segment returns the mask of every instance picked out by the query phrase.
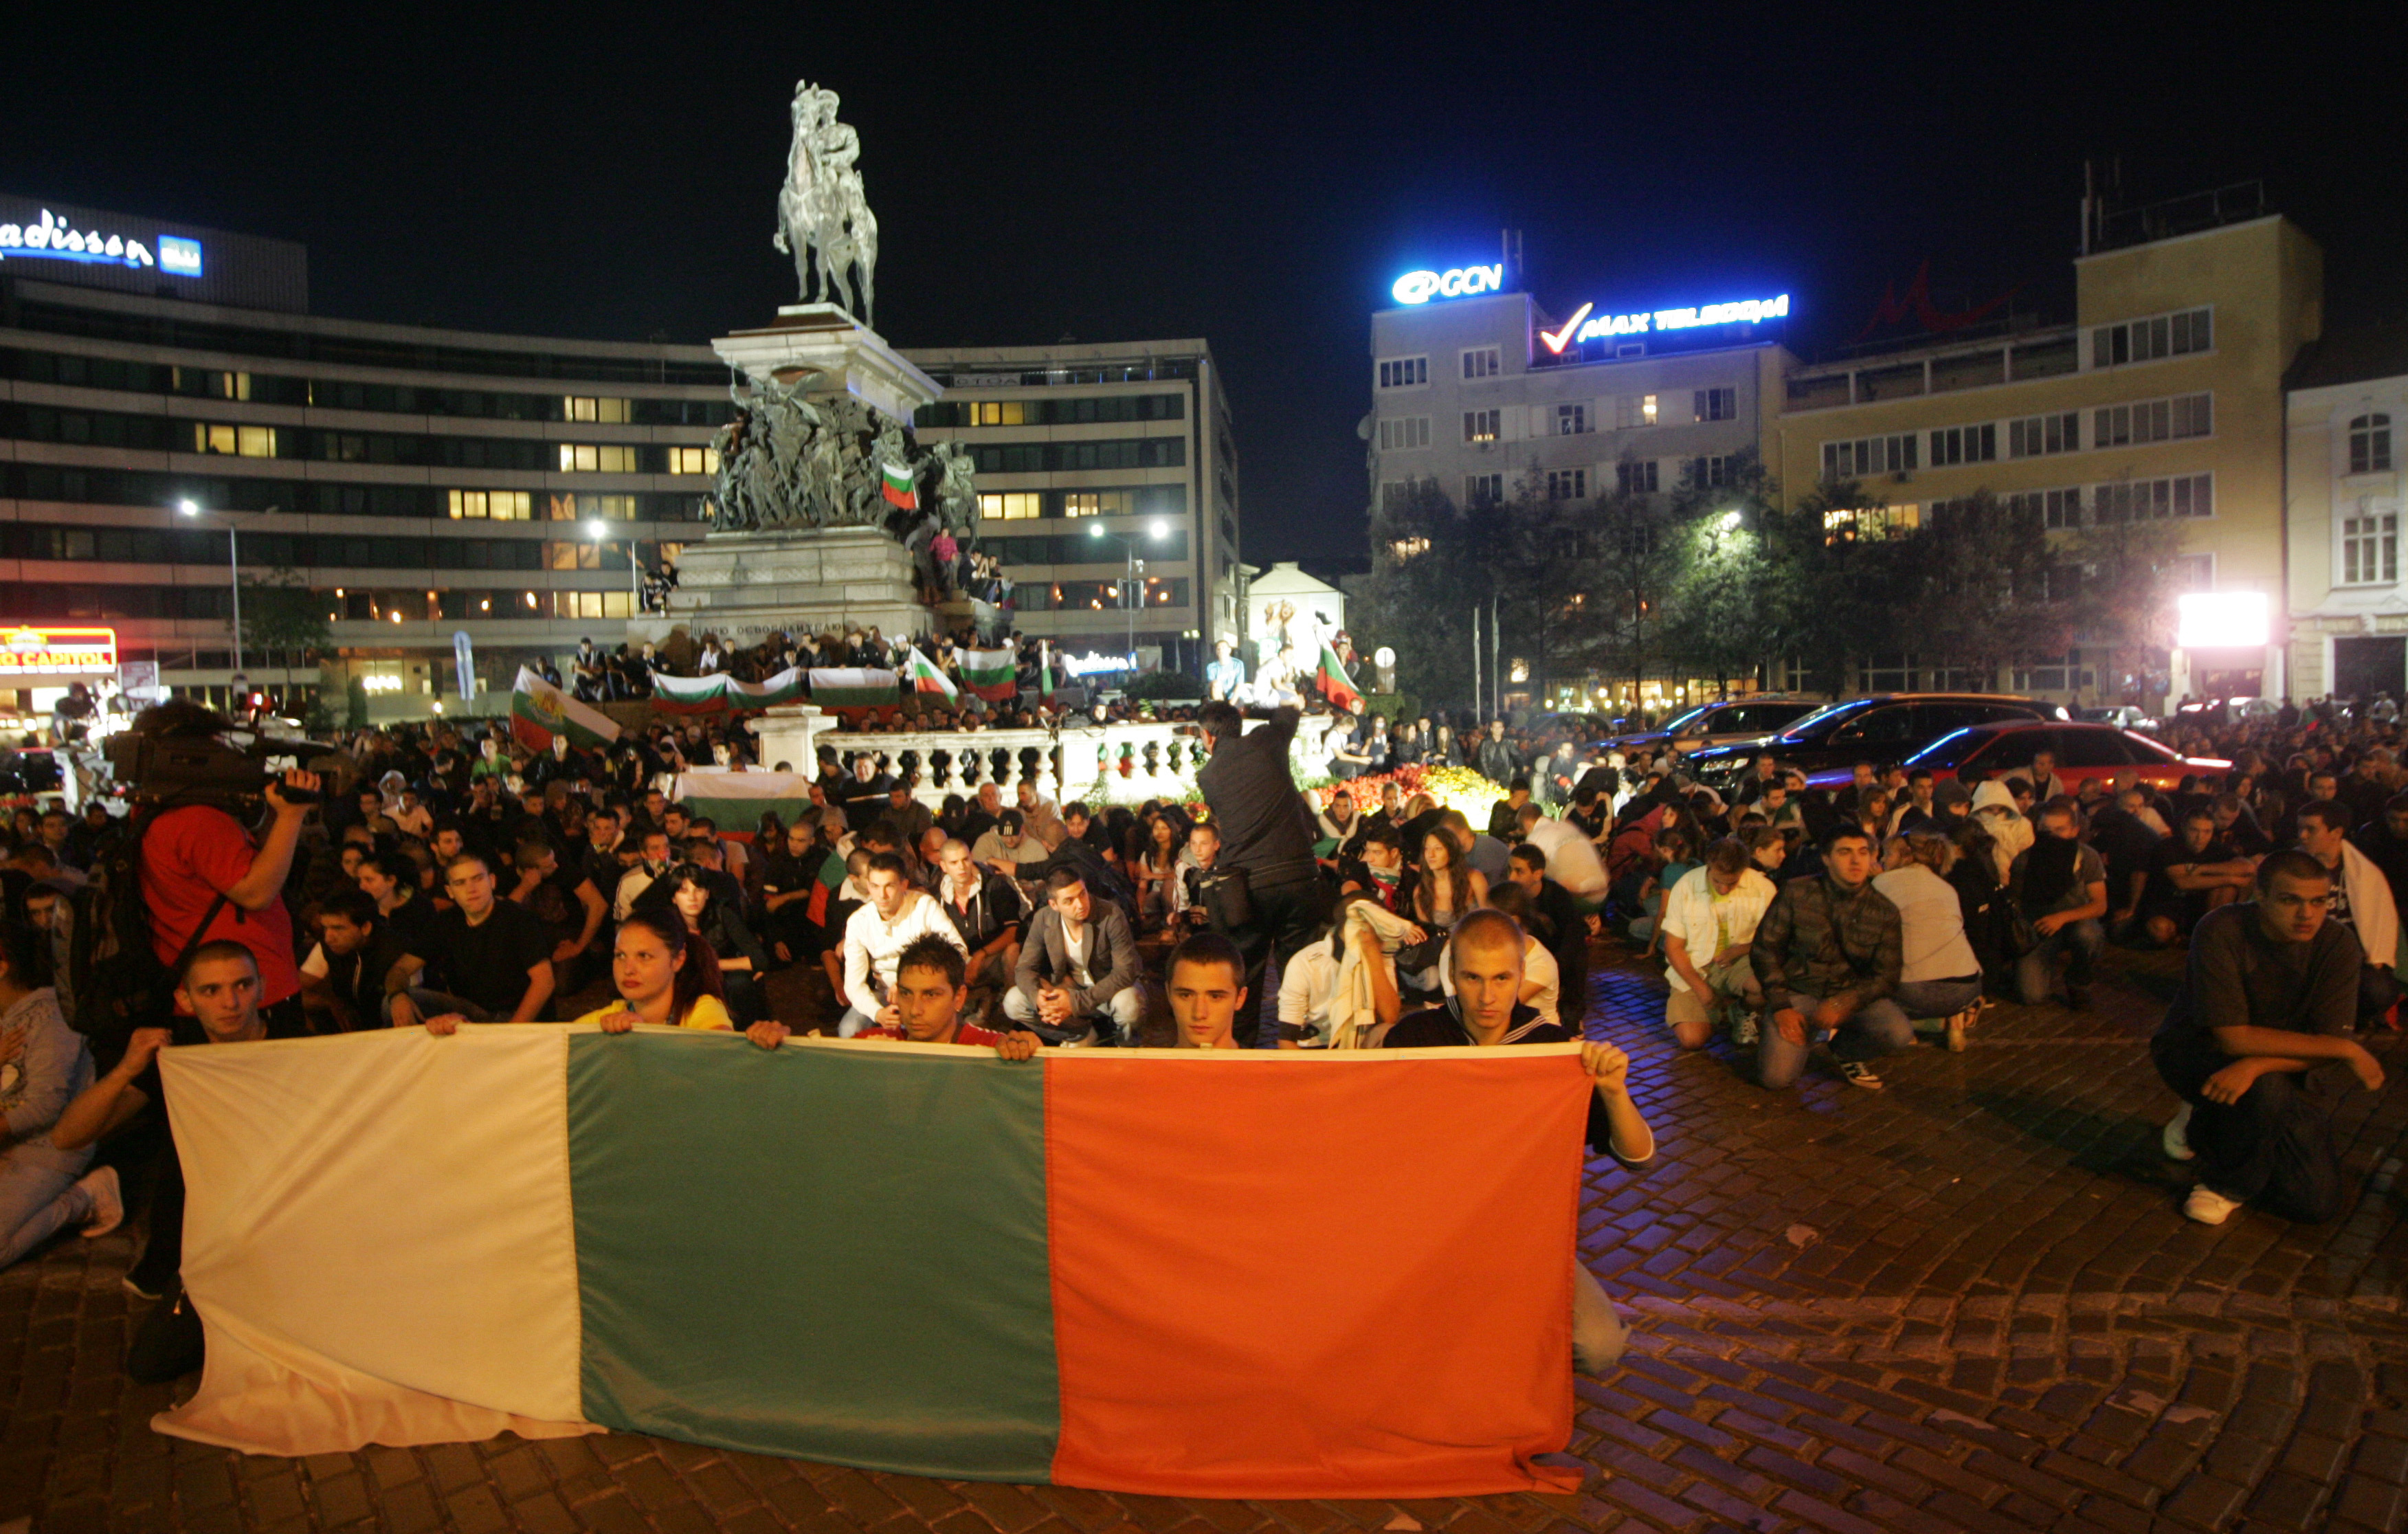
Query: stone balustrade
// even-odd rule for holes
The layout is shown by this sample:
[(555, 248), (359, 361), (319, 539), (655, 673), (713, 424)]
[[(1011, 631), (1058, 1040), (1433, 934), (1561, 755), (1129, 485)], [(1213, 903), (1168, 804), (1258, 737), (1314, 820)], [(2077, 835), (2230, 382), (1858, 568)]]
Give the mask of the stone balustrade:
[[(1071, 722), (1060, 727), (909, 732), (854, 732), (812, 704), (768, 709), (757, 724), (762, 766), (788, 763), (795, 771), (811, 772), (821, 748), (833, 749), (847, 765), (863, 751), (880, 756), (882, 771), (911, 770), (919, 774), (915, 796), (934, 810), (947, 794), (971, 795), (991, 781), (1010, 796), (1025, 780), (1059, 804), (1079, 800), (1136, 804), (1151, 798), (1187, 800), (1200, 796), (1196, 776), (1204, 760), (1203, 743), (1191, 724)], [(1299, 781), (1326, 775), (1328, 752), (1323, 741), (1335, 718), (1323, 716), (1302, 719), (1291, 752), (1292, 768)]]

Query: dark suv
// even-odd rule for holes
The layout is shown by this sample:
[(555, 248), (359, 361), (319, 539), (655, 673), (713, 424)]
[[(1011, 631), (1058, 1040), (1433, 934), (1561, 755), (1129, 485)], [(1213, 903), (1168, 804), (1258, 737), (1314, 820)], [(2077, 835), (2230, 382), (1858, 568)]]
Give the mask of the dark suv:
[(1968, 726), (2022, 719), (2062, 721), (2068, 716), (2061, 706), (2018, 696), (1968, 694), (1884, 694), (1835, 703), (1765, 738), (1703, 749), (1686, 758), (1690, 771), (1703, 781), (1717, 784), (1738, 779), (1756, 754), (1769, 752), (1783, 765), (1809, 773), (1867, 760), (1882, 765), (1899, 763), (1933, 741)]
[(1813, 700), (1773, 695), (1714, 702), (1692, 709), (1656, 729), (1614, 736), (1596, 743), (1593, 749), (1652, 750), (1668, 744), (1680, 753), (1692, 753), (1711, 745), (1759, 738), (1784, 728), (1823, 707)]

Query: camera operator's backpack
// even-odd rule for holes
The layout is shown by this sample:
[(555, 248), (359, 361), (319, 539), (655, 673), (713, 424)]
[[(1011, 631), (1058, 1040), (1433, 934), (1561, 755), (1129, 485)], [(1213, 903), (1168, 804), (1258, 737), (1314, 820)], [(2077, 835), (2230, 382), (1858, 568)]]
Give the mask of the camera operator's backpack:
[(156, 957), (150, 917), (141, 886), (141, 847), (157, 811), (145, 809), (135, 817), (125, 835), (115, 839), (93, 868), (89, 908), (75, 928), (70, 953), (70, 975), (77, 1012), (72, 1025), (94, 1043), (96, 1061), (117, 1059), (133, 1030), (169, 1025), (176, 974), (230, 901), (221, 892), (172, 965), (163, 965)]

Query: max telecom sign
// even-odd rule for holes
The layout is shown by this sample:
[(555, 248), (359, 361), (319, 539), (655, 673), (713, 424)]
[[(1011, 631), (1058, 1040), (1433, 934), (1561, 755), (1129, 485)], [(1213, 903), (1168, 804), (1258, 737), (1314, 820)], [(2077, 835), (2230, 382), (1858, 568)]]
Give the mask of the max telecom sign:
[(1784, 294), (1770, 299), (1758, 299), (1653, 311), (1606, 315), (1591, 313), (1596, 306), (1585, 302), (1558, 331), (1540, 331), (1540, 340), (1551, 353), (1561, 354), (1568, 346), (1599, 338), (1740, 323), (1756, 323), (1788, 317), (1790, 297)]

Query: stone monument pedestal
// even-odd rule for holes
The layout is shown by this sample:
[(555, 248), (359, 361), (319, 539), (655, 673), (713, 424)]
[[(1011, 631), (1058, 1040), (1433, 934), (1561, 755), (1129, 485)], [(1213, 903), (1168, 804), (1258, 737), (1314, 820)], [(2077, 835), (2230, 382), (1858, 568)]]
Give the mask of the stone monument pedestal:
[[(933, 625), (931, 611), (918, 599), (911, 556), (877, 526), (830, 525), (715, 531), (685, 548), (678, 566), (679, 583), (663, 613), (643, 615), (627, 625), (631, 640), (659, 642), (679, 627), (696, 639), (710, 632), (736, 648), (753, 644), (771, 633), (803, 634), (876, 626), (884, 637), (924, 635)], [(936, 399), (943, 390), (890, 347), (882, 337), (833, 303), (785, 305), (773, 326), (733, 333), (713, 342), (721, 357), (757, 385), (770, 380), (817, 402), (848, 396), (908, 426), (916, 409)]]
[(697, 640), (709, 631), (732, 647), (749, 646), (774, 633), (798, 634), (876, 627), (886, 637), (922, 634), (931, 626), (930, 611), (917, 597), (910, 555), (878, 528), (829, 527), (716, 533), (686, 549), (679, 566), (680, 583), (665, 614), (650, 614), (630, 624), (631, 638), (657, 642), (680, 625)]

